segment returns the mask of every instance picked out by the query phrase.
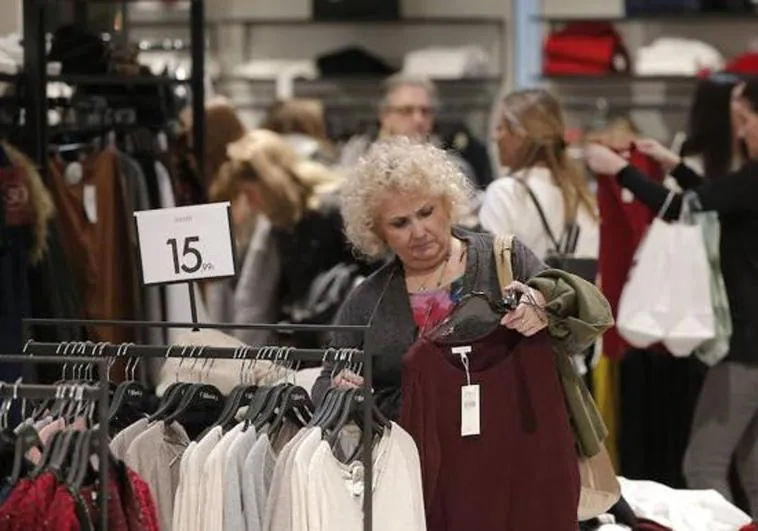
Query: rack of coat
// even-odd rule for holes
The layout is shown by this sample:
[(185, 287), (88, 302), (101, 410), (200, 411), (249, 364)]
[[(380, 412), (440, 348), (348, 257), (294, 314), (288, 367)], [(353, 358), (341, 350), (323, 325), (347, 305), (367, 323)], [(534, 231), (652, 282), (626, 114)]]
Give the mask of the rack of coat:
[[(13, 116), (23, 115), (23, 120), (0, 118), (0, 136), (6, 141), (2, 147), (14, 151), (9, 164), (0, 154), (0, 172), (10, 166), (27, 184), (32, 181), (43, 183), (44, 205), (23, 228), (34, 232), (43, 245), (34, 245), (34, 238), (5, 238), (8, 252), (0, 256), (0, 272), (15, 268), (13, 281), (1, 282), (3, 317), (0, 321), (0, 345), (6, 351), (17, 351), (23, 344), (16, 331), (23, 315), (54, 317), (184, 319), (175, 307), (188, 307), (186, 289), (177, 297), (174, 287), (141, 289), (133, 262), (135, 239), (131, 210), (202, 203), (205, 195), (195, 168), (204, 168), (205, 121), (204, 48), (204, 1), (194, 0), (189, 5), (192, 69), (189, 80), (153, 75), (124, 62), (113, 44), (83, 25), (60, 32), (46, 16), (51, 2), (23, 0), (24, 65), (18, 76), (0, 79), (3, 95), (18, 98)], [(138, 337), (133, 331), (83, 326), (77, 329), (34, 331), (52, 340), (89, 339), (100, 341), (148, 341), (163, 343), (160, 329), (154, 336)], [(192, 99), (192, 138), (177, 138), (172, 127), (178, 114), (174, 96), (180, 89)], [(61, 63), (60, 75), (53, 75), (49, 63)], [(16, 379), (8, 365), (3, 372), (5, 379)], [(56, 112), (61, 117), (60, 124), (48, 119)], [(56, 100), (59, 87), (68, 101)], [(106, 287), (115, 286), (117, 293), (109, 296)], [(50, 47), (46, 41), (50, 33), (56, 34)], [(11, 114), (5, 102), (1, 114)]]
[[(82, 357), (29, 356), (8, 355), (0, 357), (0, 363), (48, 363), (63, 364), (63, 379), (54, 385), (15, 383), (0, 383), (0, 416), (3, 428), (0, 434), (0, 478), (0, 529), (58, 529), (62, 528), (98, 529), (120, 529), (118, 516), (129, 512), (134, 519), (149, 518), (152, 503), (147, 485), (134, 472), (127, 472), (122, 463), (112, 461), (108, 455), (107, 414), (108, 388), (106, 360)], [(13, 430), (9, 429), (9, 414), (20, 406), (20, 421)], [(66, 367), (73, 365), (70, 379), (66, 379)], [(96, 365), (99, 370), (99, 377), (93, 376)], [(133, 492), (140, 492), (143, 497), (132, 497)], [(143, 529), (158, 529), (148, 526)]]
[[(145, 389), (135, 381), (125, 382), (119, 415), (110, 418), (111, 452), (146, 479), (157, 503), (161, 530), (225, 529), (278, 529), (283, 525), (294, 530), (321, 528), (340, 531), (395, 529), (398, 522), (413, 522), (413, 529), (425, 529), (418, 452), (412, 438), (400, 426), (385, 419), (373, 405), (371, 360), (358, 349), (298, 349), (280, 346), (223, 348), (96, 343), (51, 343), (30, 341), (24, 349), (28, 355), (57, 355), (65, 359), (69, 352), (107, 359), (179, 358), (179, 364), (192, 364), (196, 381), (176, 381), (151, 408)], [(294, 383), (291, 368), (306, 361), (330, 362), (341, 368), (362, 365), (366, 378), (364, 389), (332, 390), (319, 409), (314, 408), (308, 392)], [(239, 360), (240, 382), (225, 396), (217, 387), (203, 382), (206, 369), (216, 359)], [(278, 383), (256, 385), (251, 375), (256, 364), (266, 364), (271, 371), (283, 371)], [(408, 497), (419, 502), (407, 504)]]

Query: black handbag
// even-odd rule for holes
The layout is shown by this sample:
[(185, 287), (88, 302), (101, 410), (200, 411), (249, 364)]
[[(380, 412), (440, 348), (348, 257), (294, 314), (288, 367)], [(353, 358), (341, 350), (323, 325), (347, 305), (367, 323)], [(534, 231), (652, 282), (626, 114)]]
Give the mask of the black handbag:
[(373, 20), (377, 21), (400, 20), (400, 0), (313, 0), (313, 20), (334, 21)]
[(580, 228), (575, 221), (567, 222), (560, 241), (554, 235), (549, 225), (543, 209), (538, 199), (527, 183), (520, 179), (515, 179), (525, 187), (538, 212), (543, 227), (554, 247), (549, 250), (544, 262), (553, 269), (559, 269), (578, 276), (587, 281), (594, 283), (597, 275), (597, 260), (590, 258), (577, 258), (573, 256), (580, 232)]

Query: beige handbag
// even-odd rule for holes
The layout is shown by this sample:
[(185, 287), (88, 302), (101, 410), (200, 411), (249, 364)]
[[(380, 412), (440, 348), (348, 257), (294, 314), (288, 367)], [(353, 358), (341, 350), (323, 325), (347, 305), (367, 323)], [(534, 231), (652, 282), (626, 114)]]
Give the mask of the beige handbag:
[[(588, 520), (606, 512), (620, 499), (621, 493), (620, 486), (608, 452), (605, 445), (601, 445), (600, 451), (595, 455), (587, 457), (578, 454), (578, 465), (581, 481), (581, 490), (578, 511), (578, 521)], [(511, 258), (513, 236), (505, 238), (501, 237), (495, 238), (494, 251), (499, 282), (503, 290), (513, 281)], [(564, 378), (559, 378), (562, 386), (569, 385), (585, 386), (572, 369), (571, 373), (575, 376), (574, 381), (569, 382)], [(573, 402), (567, 401), (570, 419), (574, 416), (569, 405)], [(590, 395), (586, 392), (587, 400), (592, 400)], [(564, 387), (564, 395), (567, 393)]]

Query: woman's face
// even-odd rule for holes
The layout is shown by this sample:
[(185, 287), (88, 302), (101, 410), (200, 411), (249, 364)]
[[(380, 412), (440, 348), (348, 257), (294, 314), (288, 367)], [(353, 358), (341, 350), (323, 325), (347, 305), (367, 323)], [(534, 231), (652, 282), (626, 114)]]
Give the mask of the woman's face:
[(734, 116), (736, 123), (737, 137), (743, 141), (747, 147), (748, 155), (752, 160), (758, 160), (758, 113), (746, 102), (741, 98), (737, 98), (733, 105)]
[(376, 219), (377, 233), (404, 264), (406, 270), (422, 273), (435, 268), (446, 258), (450, 248), (451, 224), (450, 209), (441, 197), (430, 197), (422, 193), (414, 193), (388, 192), (377, 208)]
[(520, 155), (524, 141), (522, 137), (514, 131), (507, 119), (503, 116), (498, 123), (495, 133), (495, 138), (497, 143), (499, 160), (501, 166), (511, 168), (516, 167), (520, 162)]

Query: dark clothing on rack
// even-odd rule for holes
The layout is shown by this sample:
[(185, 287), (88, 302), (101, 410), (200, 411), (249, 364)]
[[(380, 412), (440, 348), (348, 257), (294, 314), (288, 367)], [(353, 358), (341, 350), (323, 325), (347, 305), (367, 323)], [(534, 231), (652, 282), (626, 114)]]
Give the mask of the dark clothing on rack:
[(682, 464), (689, 439), (693, 415), (707, 367), (694, 357), (678, 358), (656, 350), (632, 349), (625, 353), (620, 363), (620, 410), (619, 443), (620, 474), (630, 479), (656, 481), (674, 488), (687, 488), (682, 472)]
[(499, 531), (505, 529), (524, 531), (576, 531), (580, 484), (574, 440), (556, 368), (550, 339), (546, 332), (527, 338), (503, 327), (498, 327), (482, 339), (469, 342), (470, 384), (479, 386), (480, 434), (463, 437), (461, 433), (461, 388), (467, 384), (467, 377), (460, 358), (443, 345), (420, 339), (403, 359), (403, 401), (400, 424), (412, 435), (419, 448), (428, 531)]
[[(118, 155), (115, 150), (106, 149), (84, 159), (80, 164), (80, 175), (76, 177), (66, 173), (67, 165), (59, 157), (50, 163), (50, 185), (58, 212), (58, 220), (68, 258), (74, 272), (75, 282), (83, 296), (85, 317), (91, 319), (132, 319), (136, 311), (134, 280), (135, 260), (132, 250), (125, 218), (123, 193), (119, 175)], [(95, 341), (107, 341), (118, 343), (132, 341), (133, 331), (127, 328), (88, 326), (88, 338)]]
[[(727, 360), (750, 364), (758, 364), (758, 350), (754, 347), (758, 339), (758, 248), (755, 244), (758, 229), (758, 163), (748, 163), (740, 169), (725, 176), (704, 180), (684, 164), (679, 164), (671, 173), (683, 188), (691, 190), (699, 197), (703, 210), (718, 212), (721, 225), (721, 239), (720, 244), (721, 268), (729, 301), (733, 328)], [(633, 167), (628, 166), (617, 175), (618, 182), (653, 211), (658, 212), (663, 206), (669, 193), (665, 187), (652, 181)], [(676, 194), (664, 215), (665, 219), (677, 219), (681, 211), (682, 195)]]
[[(342, 306), (335, 320), (336, 324), (371, 324), (364, 337), (364, 332), (340, 332), (332, 335), (331, 344), (336, 347), (363, 347), (368, 355), (375, 355), (373, 388), (377, 391), (376, 401), (387, 417), (397, 418), (399, 413), (401, 374), (401, 359), (417, 339), (418, 334), (406, 288), (400, 260), (394, 260), (381, 268), (353, 290)], [(493, 249), (493, 235), (474, 232), (455, 227), (453, 234), (467, 243), (468, 249), (466, 269), (463, 279), (463, 295), (475, 291), (498, 295), (501, 291), (498, 281)], [(515, 280), (523, 282), (546, 269), (545, 265), (518, 240), (514, 240), (511, 258)], [(315, 403), (320, 403), (331, 383), (333, 365), (327, 364), (313, 387), (312, 395)]]

